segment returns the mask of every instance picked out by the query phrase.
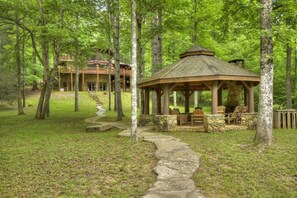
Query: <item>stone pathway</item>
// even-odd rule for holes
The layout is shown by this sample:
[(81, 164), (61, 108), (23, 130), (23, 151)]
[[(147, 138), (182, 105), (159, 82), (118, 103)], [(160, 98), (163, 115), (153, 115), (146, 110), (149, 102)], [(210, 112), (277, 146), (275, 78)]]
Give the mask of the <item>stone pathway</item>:
[[(140, 140), (141, 139), (152, 142), (156, 145), (157, 149), (155, 155), (159, 161), (157, 165), (154, 169), (154, 171), (157, 175), (157, 180), (154, 184), (142, 198), (200, 198), (204, 197), (200, 191), (196, 187), (192, 178), (199, 166), (199, 156), (189, 148), (188, 144), (182, 142), (178, 139), (173, 137), (152, 132), (151, 128), (145, 127), (138, 127), (137, 134)], [(110, 126), (123, 130), (119, 135), (130, 137), (131, 127), (124, 124), (115, 122), (100, 122), (98, 119), (105, 116), (100, 104), (97, 108), (100, 113), (97, 112), (97, 117), (84, 119), (86, 123), (100, 125), (101, 127)]]

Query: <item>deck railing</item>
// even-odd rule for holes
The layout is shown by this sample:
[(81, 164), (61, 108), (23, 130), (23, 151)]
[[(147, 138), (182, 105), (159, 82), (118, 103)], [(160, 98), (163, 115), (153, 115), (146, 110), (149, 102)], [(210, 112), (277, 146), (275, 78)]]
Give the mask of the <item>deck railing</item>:
[(275, 110), (273, 114), (273, 124), (274, 128), (292, 129), (293, 129), (297, 128), (297, 110), (295, 109), (286, 109), (282, 110)]

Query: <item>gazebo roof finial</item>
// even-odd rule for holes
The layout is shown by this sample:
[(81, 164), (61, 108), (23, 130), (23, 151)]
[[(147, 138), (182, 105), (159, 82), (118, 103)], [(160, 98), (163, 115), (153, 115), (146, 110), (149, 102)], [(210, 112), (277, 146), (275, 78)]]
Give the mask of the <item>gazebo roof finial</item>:
[(196, 44), (191, 48), (189, 49), (185, 52), (179, 55), (179, 56), (181, 59), (186, 57), (189, 56), (205, 55), (210, 56), (214, 56), (215, 54), (215, 52), (208, 49), (202, 47)]

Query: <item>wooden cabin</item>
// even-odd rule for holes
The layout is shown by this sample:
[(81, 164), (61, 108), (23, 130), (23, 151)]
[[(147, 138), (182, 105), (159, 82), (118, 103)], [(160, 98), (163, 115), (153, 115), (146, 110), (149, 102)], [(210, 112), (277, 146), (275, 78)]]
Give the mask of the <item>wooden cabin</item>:
[[(115, 68), (113, 56), (112, 52), (108, 50), (96, 50), (96, 53), (86, 62), (84, 67), (79, 69), (79, 91), (108, 91), (110, 86), (112, 92), (114, 90)], [(74, 58), (69, 55), (64, 55), (59, 58), (58, 75), (58, 86), (59, 90), (64, 91), (74, 91), (75, 75), (75, 71)], [(122, 91), (130, 91), (130, 84), (131, 68), (129, 64), (124, 63), (120, 62), (120, 67), (121, 85)], [(110, 81), (109, 78), (109, 73), (110, 75)], [(111, 83), (111, 86), (108, 84)]]

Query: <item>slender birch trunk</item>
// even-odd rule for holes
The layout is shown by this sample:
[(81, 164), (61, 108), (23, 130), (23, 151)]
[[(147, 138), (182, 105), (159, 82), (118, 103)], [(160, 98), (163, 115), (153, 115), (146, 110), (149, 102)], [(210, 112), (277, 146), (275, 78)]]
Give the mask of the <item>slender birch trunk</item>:
[(131, 5), (132, 9), (131, 14), (131, 23), (132, 41), (132, 59), (131, 57), (132, 62), (132, 66), (131, 85), (131, 92), (132, 90), (131, 97), (131, 105), (132, 109), (131, 122), (131, 136), (132, 141), (137, 141), (137, 48), (136, 29), (136, 0), (132, 0)]

